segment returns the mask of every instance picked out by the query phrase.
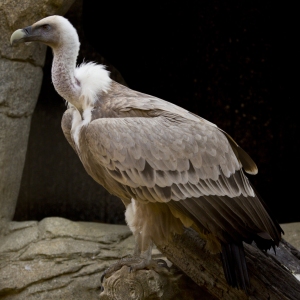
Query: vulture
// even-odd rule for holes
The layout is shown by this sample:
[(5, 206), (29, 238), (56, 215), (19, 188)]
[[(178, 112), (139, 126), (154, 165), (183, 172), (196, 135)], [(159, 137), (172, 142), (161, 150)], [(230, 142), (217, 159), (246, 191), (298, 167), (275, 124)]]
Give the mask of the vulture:
[(248, 292), (251, 288), (246, 263), (243, 243), (255, 243), (263, 252), (278, 246), (283, 232), (280, 226), (271, 214), (268, 207), (258, 196), (244, 173), (257, 174), (257, 166), (247, 153), (234, 141), (232, 137), (212, 123), (176, 105), (158, 98), (131, 89), (113, 81), (103, 65), (90, 62), (75, 67), (80, 45), (77, 31), (67, 19), (61, 16), (55, 15), (45, 18), (25, 28), (16, 30), (12, 35), (10, 41), (12, 45), (25, 42), (42, 42), (53, 49), (52, 80), (55, 88), (59, 95), (68, 102), (68, 107), (62, 118), (62, 130), (67, 140), (78, 156), (88, 174), (108, 191), (121, 199), (126, 207), (125, 219), (135, 238), (135, 249), (132, 259), (125, 262), (133, 270), (144, 269), (152, 263), (151, 254), (153, 243), (166, 243), (173, 234), (182, 234), (185, 228), (192, 227), (206, 242), (206, 249), (212, 253), (221, 253), (222, 261), (225, 277), (229, 285)]

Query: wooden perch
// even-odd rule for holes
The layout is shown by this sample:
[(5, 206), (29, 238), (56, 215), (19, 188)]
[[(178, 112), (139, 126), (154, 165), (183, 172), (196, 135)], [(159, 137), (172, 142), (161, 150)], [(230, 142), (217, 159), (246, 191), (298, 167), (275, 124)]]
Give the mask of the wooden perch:
[[(191, 229), (187, 229), (183, 235), (174, 235), (171, 241), (166, 245), (157, 245), (160, 251), (171, 261), (193, 280), (199, 287), (192, 286), (198, 297), (194, 298), (191, 294), (184, 294), (182, 280), (188, 280), (184, 276), (179, 280), (180, 276), (172, 271), (168, 274), (165, 272), (158, 274), (152, 270), (144, 270), (131, 274), (127, 271), (123, 271), (128, 267), (124, 267), (109, 278), (104, 281), (105, 291), (103, 295), (102, 293), (100, 299), (127, 299), (124, 295), (128, 295), (128, 299), (220, 299), (233, 300), (253, 299), (265, 300), (269, 299), (274, 300), (300, 300), (300, 252), (283, 239), (276, 251), (276, 256), (273, 250), (265, 254), (254, 246), (245, 244), (245, 251), (252, 289), (248, 296), (242, 291), (228, 286), (224, 276), (221, 260), (219, 255), (212, 255), (205, 250), (205, 242)], [(108, 296), (111, 291), (120, 293), (118, 295)], [(181, 292), (172, 295), (171, 291), (181, 290)], [(116, 290), (114, 282), (118, 282), (118, 292)], [(298, 273), (298, 279), (295, 277)]]
[(244, 292), (228, 286), (225, 279), (220, 258), (218, 255), (211, 255), (204, 249), (205, 243), (193, 230), (187, 229), (184, 235), (176, 235), (168, 245), (162, 245), (158, 247), (162, 252), (166, 256), (185, 273), (195, 281), (200, 286), (218, 299), (238, 300), (247, 299), (265, 299), (280, 300), (289, 299), (300, 300), (300, 281), (294, 276), (300, 273), (300, 253), (291, 245), (283, 240), (280, 245), (276, 250), (276, 254), (271, 252), (265, 253), (253, 246), (245, 244), (245, 251), (252, 289), (251, 293), (248, 297)]

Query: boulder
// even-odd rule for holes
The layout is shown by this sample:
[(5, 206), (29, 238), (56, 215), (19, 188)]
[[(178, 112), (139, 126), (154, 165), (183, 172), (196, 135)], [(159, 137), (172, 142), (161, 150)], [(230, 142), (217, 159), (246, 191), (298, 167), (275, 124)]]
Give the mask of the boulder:
[[(122, 300), (140, 298), (131, 298), (132, 293), (138, 293), (141, 289), (146, 296), (141, 299), (185, 299), (190, 300), (194, 299), (194, 293), (206, 295), (198, 286), (173, 266), (168, 270), (164, 268), (161, 274), (151, 270), (143, 270), (130, 274), (129, 267), (124, 267), (104, 282), (104, 290), (100, 298), (101, 286), (100, 278), (104, 270), (126, 255), (133, 253), (134, 243), (133, 236), (127, 226), (84, 222), (74, 222), (61, 218), (45, 218), (41, 221), (10, 222), (9, 233), (2, 240), (0, 247), (0, 300), (57, 299), (88, 300), (99, 299), (117, 299), (114, 294), (119, 292), (118, 287), (124, 290), (124, 285), (129, 297), (123, 295)], [(165, 259), (158, 250), (154, 248), (152, 257)]]
[[(166, 260), (169, 269), (164, 268), (160, 273), (153, 270), (142, 270), (132, 274), (126, 266), (104, 280), (104, 290), (101, 294), (101, 274), (110, 266), (123, 257), (133, 253), (134, 245), (134, 240), (130, 231), (127, 226), (106, 224), (91, 222), (75, 222), (62, 218), (46, 218), (41, 221), (9, 222), (9, 234), (2, 238), (0, 246), (0, 299), (6, 300), (57, 299), (87, 300), (100, 299), (104, 300), (113, 299), (118, 299), (118, 295), (122, 294), (122, 300), (131, 299), (179, 299), (183, 300), (202, 299), (229, 299), (234, 289), (228, 289), (223, 298), (210, 295), (202, 289), (178, 269), (155, 248), (153, 252), (153, 258)], [(218, 257), (204, 253), (200, 253), (211, 267), (209, 273), (201, 264), (198, 269), (204, 274), (202, 285), (207, 288), (211, 286), (218, 290), (223, 285), (225, 286), (222, 270)], [(266, 255), (252, 247), (256, 254), (252, 259), (249, 255), (250, 269), (253, 270), (251, 261), (260, 263), (259, 268), (263, 267), (264, 259), (271, 261)], [(298, 223), (290, 226), (290, 230), (286, 232), (285, 240), (297, 242), (292, 228), (300, 227)], [(215, 269), (219, 277), (216, 282), (204, 283), (213, 273)], [(276, 259), (282, 260), (287, 255), (283, 248), (278, 248)], [(236, 291), (234, 295), (244, 298), (243, 293)], [(185, 252), (189, 256), (189, 248)], [(295, 276), (299, 276), (299, 272), (295, 272)], [(180, 248), (180, 241), (176, 245)], [(253, 283), (257, 281), (255, 276)], [(255, 264), (254, 268), (259, 267)]]
[(99, 298), (101, 273), (113, 262), (133, 251), (133, 239), (130, 231), (127, 226), (123, 226), (93, 223), (74, 222), (61, 218), (47, 218), (41, 221), (10, 222), (9, 228), (10, 232), (2, 239), (0, 247), (0, 299), (72, 299), (90, 300)]
[(26, 152), (31, 119), (32, 114), (40, 91), (42, 79), (42, 68), (44, 63), (46, 46), (37, 43), (33, 43), (27, 46), (12, 48), (9, 43), (11, 34), (17, 29), (27, 26), (48, 15), (65, 13), (75, 0), (47, 0), (41, 1), (25, 0), (21, 2), (14, 0), (5, 0), (0, 2), (0, 29), (1, 33), (0, 38), (0, 179), (0, 234), (6, 231), (7, 222), (13, 218), (20, 185)]
[(292, 222), (294, 223), (289, 223), (281, 224), (281, 226), (285, 233), (284, 238), (297, 249), (300, 250), (300, 223), (296, 222)]

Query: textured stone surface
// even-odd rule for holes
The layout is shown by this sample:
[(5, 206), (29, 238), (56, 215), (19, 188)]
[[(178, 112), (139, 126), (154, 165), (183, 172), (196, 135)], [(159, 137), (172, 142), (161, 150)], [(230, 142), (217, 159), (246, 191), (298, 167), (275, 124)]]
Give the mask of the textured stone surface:
[(297, 249), (300, 251), (300, 223), (286, 223), (281, 225), (285, 233), (284, 238)]
[[(99, 299), (100, 289), (100, 278), (103, 271), (122, 257), (132, 253), (134, 244), (133, 238), (127, 226), (95, 223), (74, 222), (61, 218), (47, 218), (39, 222), (31, 221), (10, 223), (10, 233), (2, 239), (0, 246), (0, 299), (8, 300), (43, 299), (57, 299), (88, 300)], [(135, 291), (134, 286), (140, 285), (148, 295), (146, 299), (194, 299), (193, 292), (199, 288), (190, 280), (184, 277), (178, 270), (173, 268), (172, 273), (165, 271), (162, 276), (153, 271), (145, 270), (140, 271), (136, 274), (130, 274), (129, 269), (126, 267), (121, 270), (121, 277), (128, 281), (128, 298), (126, 294), (122, 299), (134, 299), (130, 293)], [(107, 279), (106, 288), (111, 281), (119, 281), (120, 272)], [(107, 288), (100, 299), (115, 299), (110, 297), (111, 291)], [(162, 256), (155, 248), (152, 255), (157, 258)], [(132, 289), (129, 284), (133, 284)]]
[(42, 69), (29, 63), (8, 60), (4, 58), (0, 58), (0, 150), (0, 222), (11, 219), (13, 216), (18, 195), (26, 152), (31, 118), (39, 92), (42, 80)]
[(133, 241), (130, 230), (125, 226), (111, 225), (92, 223), (77, 223), (61, 218), (48, 218), (38, 222), (10, 222), (10, 228), (11, 232), (2, 239), (0, 246), (0, 299), (94, 299), (98, 299), (101, 273), (113, 262), (119, 258), (133, 251)]
[(16, 203), (20, 185), (25, 158), (30, 127), (31, 118), (39, 93), (42, 81), (42, 67), (44, 63), (46, 47), (36, 43), (33, 43), (28, 46), (10, 47), (10, 37), (14, 30), (27, 26), (35, 22), (41, 18), (51, 14), (64, 14), (75, 0), (46, 0), (37, 2), (32, 0), (25, 0), (21, 2), (14, 0), (4, 0), (0, 2), (0, 112), (0, 228), (0, 234), (6, 231), (7, 222), (13, 218)]
[[(47, 299), (57, 299), (88, 300), (99, 299), (100, 289), (100, 278), (103, 271), (121, 258), (133, 252), (134, 242), (130, 231), (127, 226), (96, 223), (74, 222), (61, 218), (46, 218), (41, 221), (11, 222), (9, 228), (10, 233), (1, 240), (0, 247), (0, 300)], [(101, 295), (101, 299), (114, 299), (114, 291), (108, 289), (111, 287), (127, 289), (126, 285), (118, 284), (121, 278), (128, 282), (128, 293), (138, 291), (135, 286), (141, 286), (144, 292), (145, 299), (179, 299), (214, 299), (207, 295), (188, 278), (180, 272), (171, 268), (171, 272), (165, 277), (152, 271), (144, 270), (136, 274), (128, 274), (128, 268), (126, 266), (104, 281), (104, 291)], [(284, 224), (283, 226), (286, 231), (285, 239), (294, 245), (299, 245), (299, 234), (296, 238), (300, 224)], [(154, 248), (153, 253), (154, 258), (162, 257), (158, 250)], [(135, 298), (128, 298), (124, 296), (122, 300)]]
[[(54, 89), (51, 78), (51, 69), (53, 56), (50, 48), (48, 48), (45, 62), (43, 82), (37, 105), (32, 117), (27, 152), (20, 190), (14, 219), (18, 221), (32, 220), (40, 220), (48, 216), (58, 216), (77, 221), (95, 221), (104, 223), (125, 224), (124, 215), (125, 208), (121, 200), (110, 194), (87, 174), (78, 156), (66, 140), (61, 129), (61, 118), (66, 109), (65, 102)], [(65, 16), (74, 26), (78, 32), (81, 44), (78, 60), (78, 65), (84, 60), (105, 64), (111, 73), (112, 79), (124, 84), (124, 80), (119, 72), (113, 66), (91, 47), (85, 36), (82, 19), (82, 0), (76, 0)]]

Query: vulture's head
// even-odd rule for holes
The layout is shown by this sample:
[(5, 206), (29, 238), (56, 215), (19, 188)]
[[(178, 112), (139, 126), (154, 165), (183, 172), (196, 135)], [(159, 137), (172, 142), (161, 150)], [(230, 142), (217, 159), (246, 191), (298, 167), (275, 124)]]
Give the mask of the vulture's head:
[(74, 47), (79, 46), (79, 41), (77, 33), (75, 29), (70, 22), (66, 19), (58, 15), (54, 15), (45, 18), (37, 22), (30, 26), (20, 29), (16, 30), (12, 35), (10, 41), (12, 45), (20, 43), (33, 42), (40, 42), (45, 44), (49, 46), (54, 49), (66, 44), (70, 45)]

